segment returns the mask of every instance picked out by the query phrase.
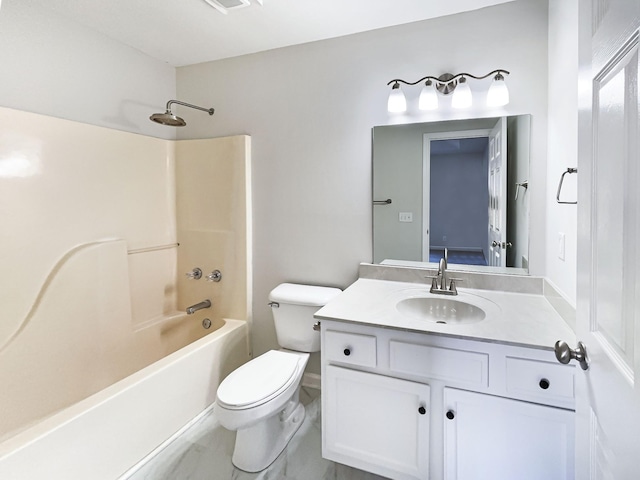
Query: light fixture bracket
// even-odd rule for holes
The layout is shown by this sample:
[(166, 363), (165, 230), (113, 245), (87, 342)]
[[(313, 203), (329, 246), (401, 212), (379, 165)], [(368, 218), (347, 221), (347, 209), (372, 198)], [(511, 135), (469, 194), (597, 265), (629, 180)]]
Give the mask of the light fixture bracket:
[(445, 73), (441, 75), (436, 79), (436, 89), (444, 95), (448, 95), (452, 93), (455, 89), (458, 83), (458, 81), (453, 74), (449, 73)]

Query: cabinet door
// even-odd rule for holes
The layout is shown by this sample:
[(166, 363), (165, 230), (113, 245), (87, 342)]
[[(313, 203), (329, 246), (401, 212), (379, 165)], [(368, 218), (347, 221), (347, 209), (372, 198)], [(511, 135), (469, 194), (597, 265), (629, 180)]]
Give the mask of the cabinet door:
[(331, 460), (395, 479), (428, 479), (430, 397), (430, 389), (427, 385), (328, 365), (323, 380), (323, 456)]
[(474, 480), (481, 479), (504, 480), (574, 480), (574, 411), (562, 409), (449, 388), (445, 388), (444, 400), (445, 410), (445, 480)]

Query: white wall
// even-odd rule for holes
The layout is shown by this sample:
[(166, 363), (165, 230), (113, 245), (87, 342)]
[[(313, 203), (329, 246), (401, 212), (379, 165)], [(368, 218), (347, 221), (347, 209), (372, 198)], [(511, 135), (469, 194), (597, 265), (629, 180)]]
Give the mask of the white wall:
[[(195, 103), (215, 105), (216, 116), (195, 118), (180, 134), (184, 139), (247, 133), (252, 136), (254, 215), (254, 354), (277, 345), (267, 298), (269, 291), (282, 281), (346, 287), (357, 278), (357, 263), (372, 260), (371, 148), (371, 129), (374, 125), (508, 114), (532, 113), (531, 223), (532, 227), (530, 266), (532, 274), (545, 273), (545, 229), (547, 102), (547, 0), (522, 0), (478, 11), (240, 57), (179, 68), (177, 72), (178, 95)], [(512, 72), (507, 79), (512, 99), (507, 109), (493, 110), (478, 108), (458, 113), (446, 108), (438, 113), (419, 114), (416, 105), (419, 88), (405, 89), (412, 108), (406, 116), (392, 117), (386, 112), (387, 82), (396, 77), (415, 80), (427, 74), (468, 72), (482, 74), (501, 67)]]
[[(556, 190), (561, 174), (569, 167), (577, 167), (578, 79), (578, 0), (549, 0), (549, 104), (548, 159), (547, 182), (549, 186), (546, 196), (546, 240), (547, 246), (545, 271), (547, 278), (574, 307), (576, 302), (577, 214), (577, 205), (561, 205), (556, 202)], [(577, 175), (566, 175), (561, 200), (575, 201), (577, 197)], [(565, 257), (562, 261), (558, 256), (558, 233), (565, 233)]]
[(13, 108), (125, 131), (169, 139), (175, 137), (175, 130), (152, 123), (147, 119), (152, 113), (164, 111), (165, 102), (175, 97), (175, 69), (162, 62), (51, 12), (36, 8), (23, 0), (4, 0), (0, 13), (0, 63), (2, 70), (0, 77), (0, 106)]

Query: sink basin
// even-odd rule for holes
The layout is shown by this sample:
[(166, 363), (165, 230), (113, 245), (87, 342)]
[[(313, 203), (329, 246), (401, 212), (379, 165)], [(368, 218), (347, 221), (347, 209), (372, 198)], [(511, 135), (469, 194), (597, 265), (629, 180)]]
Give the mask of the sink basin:
[(466, 324), (479, 322), (485, 319), (486, 313), (482, 308), (467, 302), (447, 297), (437, 297), (421, 297), (405, 298), (397, 303), (397, 310), (401, 313), (414, 318), (424, 320), (445, 324)]

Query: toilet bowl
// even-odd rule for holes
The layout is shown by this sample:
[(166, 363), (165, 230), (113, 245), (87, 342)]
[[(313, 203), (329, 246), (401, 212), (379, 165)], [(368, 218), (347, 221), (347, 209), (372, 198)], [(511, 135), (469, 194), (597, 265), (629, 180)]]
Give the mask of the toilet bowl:
[(222, 426), (230, 430), (237, 430), (236, 440), (232, 461), (237, 468), (249, 472), (258, 472), (269, 466), (285, 448), (304, 420), (305, 414), (304, 406), (299, 402), (299, 391), (310, 352), (319, 351), (319, 332), (313, 330), (313, 313), (339, 293), (339, 289), (334, 288), (289, 284), (281, 284), (270, 293), (269, 298), (272, 306), (278, 341), (282, 349), (269, 351), (243, 365), (230, 374), (219, 386), (216, 397), (216, 416)]
[(232, 459), (233, 464), (242, 470), (249, 472), (258, 472), (270, 465), (284, 449), (304, 420), (305, 410), (299, 400), (299, 388), (309, 354), (305, 353), (272, 350), (252, 360), (239, 368), (223, 381), (218, 389), (216, 414), (221, 425), (230, 430), (237, 430), (236, 443)]

